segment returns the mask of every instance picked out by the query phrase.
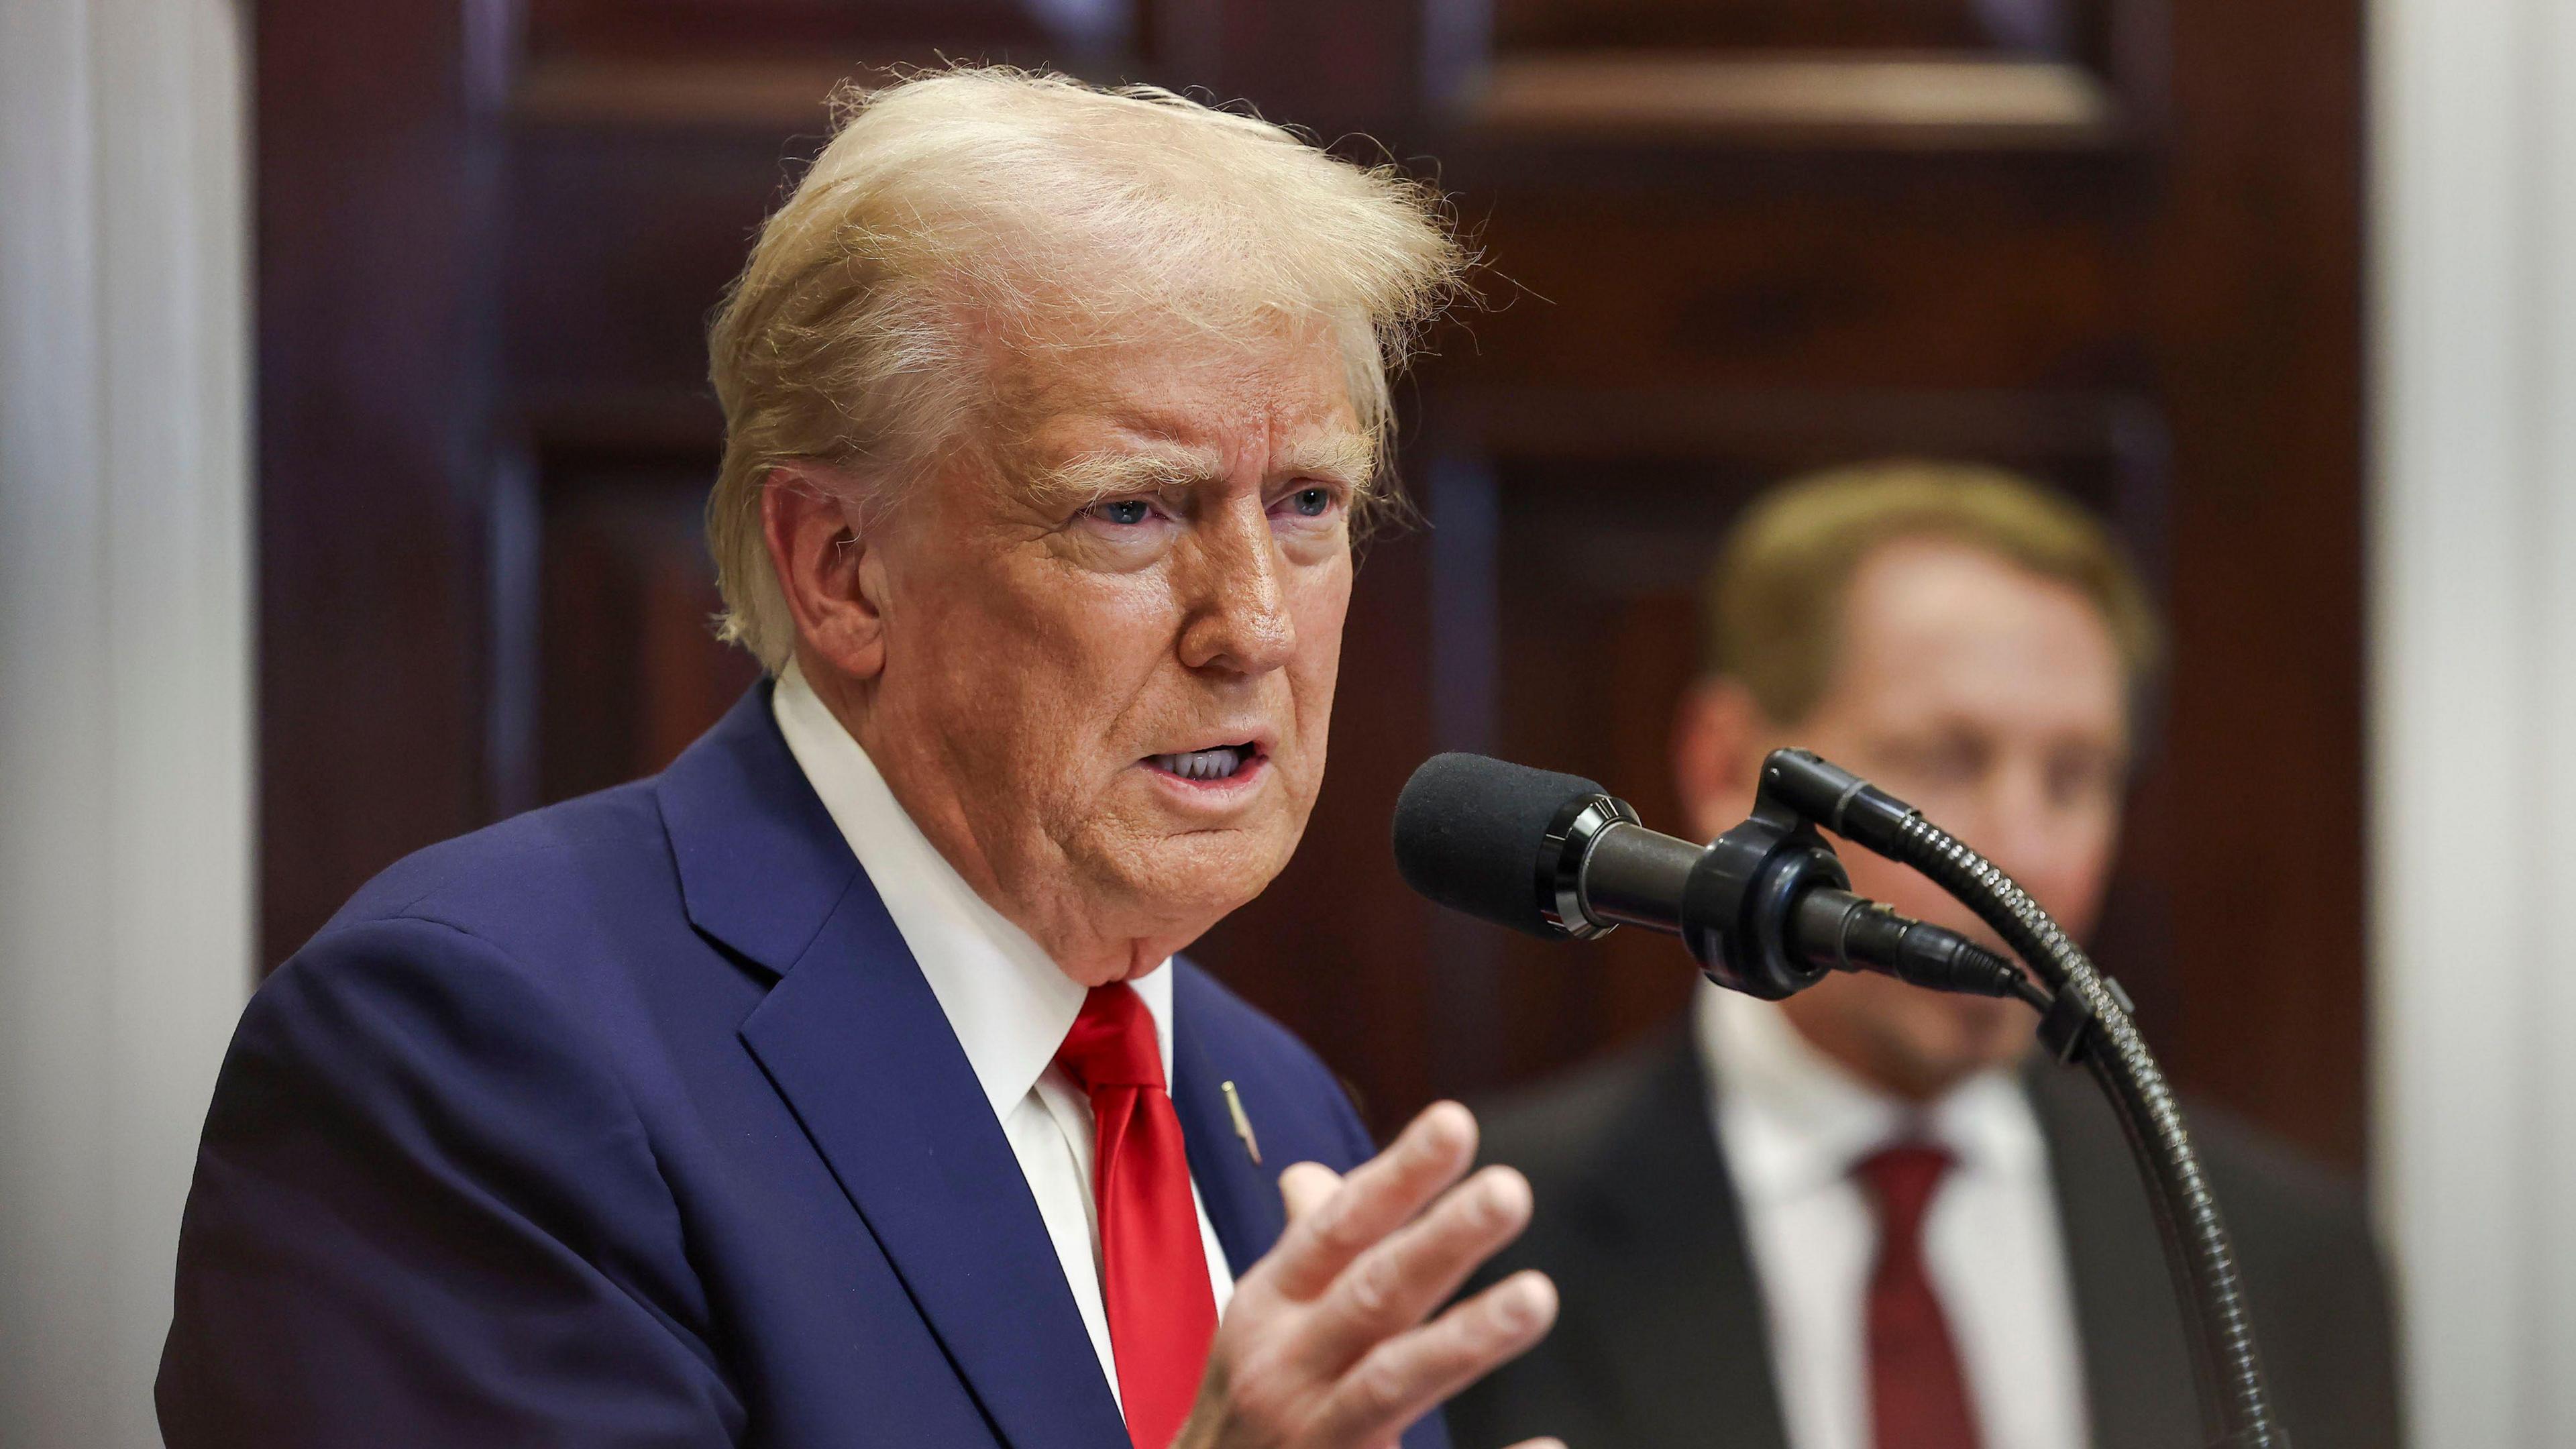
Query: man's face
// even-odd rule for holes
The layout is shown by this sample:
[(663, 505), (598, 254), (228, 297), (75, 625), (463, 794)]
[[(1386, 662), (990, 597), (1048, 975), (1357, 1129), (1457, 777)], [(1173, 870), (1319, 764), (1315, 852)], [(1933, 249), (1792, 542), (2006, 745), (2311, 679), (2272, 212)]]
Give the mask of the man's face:
[(1371, 463), (1331, 338), (1316, 334), (1036, 352), (1013, 360), (1005, 384), (1022, 421), (1004, 444), (953, 458), (927, 487), (892, 510), (883, 534), (885, 660), (861, 736), (909, 810), (970, 880), (1081, 976), (1106, 978), (1148, 968), (1260, 891), (1285, 864), (1302, 832), (1324, 772), (1328, 726), (1352, 573), (1348, 508)]
[[(2078, 589), (2022, 571), (1990, 551), (1924, 538), (1890, 543), (1868, 557), (1850, 581), (1836, 672), (1809, 719), (1788, 728), (1755, 717), (1747, 759), (1725, 765), (1745, 781), (1740, 796), (1709, 787), (1700, 794), (1703, 831), (1730, 827), (1749, 807), (1753, 763), (1772, 746), (1808, 747), (1883, 787), (1997, 862), (2079, 939), (2090, 931), (2101, 903), (2119, 827), (2128, 745), (2122, 660), (2099, 610)], [(1838, 974), (1785, 1003), (1791, 1018), (1813, 1042), (1893, 1090), (1925, 1097), (1982, 1068), (2017, 1060), (2032, 1036), (2031, 1012), (2019, 1002), (1932, 993), (1879, 976)], [(1838, 849), (1858, 893), (2000, 947), (2000, 942), (1968, 911), (1914, 871), (1847, 844)], [(1684, 743), (1714, 741), (1724, 732), (1684, 729)]]

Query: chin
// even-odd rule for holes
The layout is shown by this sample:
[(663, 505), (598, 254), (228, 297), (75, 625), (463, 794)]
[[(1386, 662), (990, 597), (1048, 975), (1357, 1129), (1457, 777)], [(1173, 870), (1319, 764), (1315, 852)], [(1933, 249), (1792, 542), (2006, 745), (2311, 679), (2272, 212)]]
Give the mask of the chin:
[(1223, 831), (1201, 830), (1169, 835), (1140, 846), (1126, 842), (1103, 854), (1104, 872), (1142, 915), (1167, 923), (1166, 929), (1193, 938), (1259, 895), (1282, 870), (1294, 849), (1294, 840), (1280, 841), (1274, 832), (1249, 828)]
[(1985, 1071), (2017, 1065), (2029, 1049), (2036, 1023), (2027, 1008), (2015, 1001), (1969, 997), (1909, 1000), (1880, 1018), (1880, 1050), (1892, 1055), (1891, 1067), (1905, 1078), (1943, 1089)]
[(1944, 1046), (1957, 1076), (1965, 1077), (1986, 1070), (2014, 1066), (2027, 1054), (2033, 1042), (2036, 1022), (2019, 1002), (1998, 1003), (2015, 1007), (2020, 1019), (2001, 1013), (1982, 1014), (1976, 1019), (1958, 1023), (1959, 1030)]

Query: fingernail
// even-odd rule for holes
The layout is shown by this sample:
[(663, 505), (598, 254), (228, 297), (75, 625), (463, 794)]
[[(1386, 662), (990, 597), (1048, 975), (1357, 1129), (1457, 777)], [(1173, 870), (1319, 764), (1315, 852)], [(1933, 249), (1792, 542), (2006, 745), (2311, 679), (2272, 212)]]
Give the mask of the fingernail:
[(1514, 1280), (1504, 1298), (1511, 1326), (1516, 1332), (1533, 1327), (1544, 1321), (1553, 1310), (1555, 1297), (1552, 1283), (1542, 1275), (1531, 1273)]
[(1461, 1120), (1465, 1115), (1465, 1109), (1454, 1103), (1442, 1102), (1426, 1108), (1420, 1120), (1421, 1131), (1418, 1138), (1419, 1145), (1427, 1152), (1446, 1152), (1455, 1148), (1473, 1129)]

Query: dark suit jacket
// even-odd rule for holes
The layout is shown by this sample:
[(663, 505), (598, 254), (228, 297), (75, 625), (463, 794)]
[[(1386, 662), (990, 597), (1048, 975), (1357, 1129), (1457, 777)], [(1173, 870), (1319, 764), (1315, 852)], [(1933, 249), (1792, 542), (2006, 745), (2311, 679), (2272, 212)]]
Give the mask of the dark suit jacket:
[[(1020, 1168), (946, 1019), (878, 896), (777, 734), (764, 685), (659, 777), (525, 816), (421, 853), (381, 875), (259, 990), (222, 1069), (187, 1210), (157, 1404), (173, 1446), (886, 1446), (890, 1449), (1128, 1449), (1128, 1437)], [(1283, 1229), (1277, 1170), (1303, 1158), (1348, 1168), (1372, 1149), (1335, 1078), (1299, 1043), (1192, 966), (1175, 962), (1175, 1097), (1193, 1175), (1231, 1267), (1247, 1271)], [(1236, 1082), (1265, 1157), (1251, 1163), (1218, 1090)], [(1436, 1417), (1407, 1435), (1409, 1449), (1445, 1445)]]
[[(1534, 1265), (1553, 1274), (1564, 1296), (1559, 1326), (1536, 1350), (1451, 1403), (1449, 1420), (1462, 1445), (1483, 1449), (1548, 1432), (1581, 1449), (1777, 1449), (1786, 1443), (1760, 1298), (1730, 1177), (1720, 1159), (1703, 1072), (1687, 1035), (1678, 1032), (1496, 1110), (1486, 1118), (1486, 1157), (1518, 1165), (1534, 1183), (1534, 1226), (1485, 1276)], [(2389, 1312), (2379, 1262), (2359, 1203), (2331, 1177), (2207, 1113), (2195, 1113), (2193, 1132), (2233, 1234), (2278, 1414), (2297, 1449), (2370, 1449), (2398, 1444)], [(2181, 1325), (2156, 1228), (2117, 1121), (2083, 1072), (2051, 1066), (2033, 1069), (2028, 1084), (2051, 1155), (2080, 1335), (2093, 1436), (2100, 1449), (2197, 1449), (2203, 1442)]]

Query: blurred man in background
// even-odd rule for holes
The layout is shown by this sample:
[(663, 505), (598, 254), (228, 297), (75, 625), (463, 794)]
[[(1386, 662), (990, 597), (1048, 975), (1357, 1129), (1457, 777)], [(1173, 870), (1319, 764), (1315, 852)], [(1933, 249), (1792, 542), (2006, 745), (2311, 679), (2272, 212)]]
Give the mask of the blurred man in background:
[[(1539, 1351), (1472, 1392), (1453, 1413), (1470, 1442), (1545, 1431), (1590, 1449), (1689, 1444), (1799, 1449), (2142, 1449), (2203, 1443), (2179, 1315), (2149, 1208), (2116, 1121), (2081, 1074), (2032, 1060), (2032, 1014), (2018, 1001), (1935, 994), (1875, 974), (1838, 974), (1776, 1005), (1703, 985), (1686, 1029), (1541, 1089), (1490, 1118), (1489, 1156), (1524, 1169), (1538, 1192), (1535, 1229), (1494, 1271), (1544, 1266), (1564, 1292), (1560, 1327)], [(1760, 758), (1793, 743), (1854, 769), (1989, 854), (2079, 938), (2095, 923), (2118, 840), (2137, 689), (2156, 662), (2158, 631), (2137, 579), (2092, 518), (2030, 483), (1986, 468), (1890, 463), (1802, 479), (1754, 506), (1722, 551), (1707, 591), (1706, 677), (1683, 705), (1673, 748), (1680, 791), (1704, 839), (1746, 817)], [(2398, 1435), (2384, 1278), (2357, 1198), (2331, 1176), (2208, 1112), (2193, 1121), (2237, 1244), (2281, 1418), (2302, 1449), (2394, 1445)], [(2001, 947), (1972, 915), (1910, 869), (1845, 849), (1855, 891)]]

